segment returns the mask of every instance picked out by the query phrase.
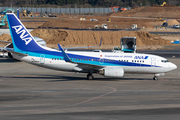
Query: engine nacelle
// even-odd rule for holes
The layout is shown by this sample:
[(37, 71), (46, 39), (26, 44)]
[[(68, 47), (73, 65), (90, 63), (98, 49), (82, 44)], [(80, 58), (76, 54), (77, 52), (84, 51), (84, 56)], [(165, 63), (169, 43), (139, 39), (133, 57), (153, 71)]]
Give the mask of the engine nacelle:
[(8, 52), (8, 57), (13, 58), (13, 53)]
[(101, 70), (100, 69), (99, 74), (106, 76), (104, 77), (124, 77), (124, 69), (121, 67), (105, 67), (107, 68), (103, 68), (103, 70)]

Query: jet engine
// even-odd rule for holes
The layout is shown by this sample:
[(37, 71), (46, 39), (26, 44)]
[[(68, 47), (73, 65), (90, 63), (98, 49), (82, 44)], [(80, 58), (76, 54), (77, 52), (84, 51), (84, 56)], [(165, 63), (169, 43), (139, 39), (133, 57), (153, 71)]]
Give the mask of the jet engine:
[(99, 74), (104, 75), (106, 77), (124, 77), (124, 69), (121, 67), (105, 67), (107, 68), (103, 68), (103, 69), (99, 71)]
[(13, 58), (13, 53), (8, 52), (8, 57)]

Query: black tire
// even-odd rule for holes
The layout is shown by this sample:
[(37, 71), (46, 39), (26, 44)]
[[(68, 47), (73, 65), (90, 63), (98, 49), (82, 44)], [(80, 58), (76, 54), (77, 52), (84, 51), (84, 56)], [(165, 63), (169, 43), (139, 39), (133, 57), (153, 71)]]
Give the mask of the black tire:
[(157, 81), (159, 79), (157, 78), (159, 77), (155, 76), (154, 75), (153, 80)]
[(87, 77), (88, 80), (93, 80), (94, 78), (92, 74), (88, 74)]

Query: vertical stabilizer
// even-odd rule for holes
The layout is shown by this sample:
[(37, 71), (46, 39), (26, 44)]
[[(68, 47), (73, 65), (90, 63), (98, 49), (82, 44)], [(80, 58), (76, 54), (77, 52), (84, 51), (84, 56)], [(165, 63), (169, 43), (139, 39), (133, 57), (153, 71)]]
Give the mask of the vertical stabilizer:
[(33, 37), (28, 31), (25, 27), (17, 17), (14, 13), (9, 13), (5, 14), (7, 15), (8, 22), (10, 31), (13, 44), (14, 48), (14, 51), (22, 53), (23, 52), (28, 52), (43, 51), (43, 50), (42, 46), (41, 46), (37, 43)]

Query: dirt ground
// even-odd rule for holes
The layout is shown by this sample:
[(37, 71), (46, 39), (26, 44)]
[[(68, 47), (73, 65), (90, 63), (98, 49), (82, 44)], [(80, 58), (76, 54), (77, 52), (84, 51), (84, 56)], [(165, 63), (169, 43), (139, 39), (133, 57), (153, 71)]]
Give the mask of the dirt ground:
[[(120, 38), (126, 36), (137, 37), (137, 46), (140, 48), (146, 46), (151, 46), (147, 49), (151, 48), (156, 49), (165, 45), (173, 45), (169, 42), (173, 40), (179, 39), (180, 35), (152, 35), (147, 32), (150, 31), (171, 31), (175, 32), (180, 31), (180, 29), (173, 29), (172, 26), (179, 23), (180, 8), (172, 6), (161, 7), (157, 6), (153, 6), (149, 7), (134, 8), (130, 10), (120, 12), (112, 13), (107, 15), (97, 16), (88, 15), (84, 16), (76, 15), (58, 15), (58, 18), (21, 18), (21, 20), (29, 20), (34, 22), (22, 22), (28, 28), (36, 28), (31, 32), (33, 36), (36, 36), (44, 39), (49, 47), (57, 47), (58, 42), (65, 47), (79, 46), (98, 45), (102, 35), (103, 39), (102, 48), (109, 48), (113, 46), (118, 46), (120, 43)], [(115, 29), (115, 25), (117, 29), (130, 29), (133, 24), (137, 24), (138, 28), (141, 30), (137, 32), (133, 31), (90, 31), (92, 30), (86, 31), (79, 31), (63, 29), (64, 28), (89, 29), (93, 29), (95, 25), (100, 25), (106, 23), (109, 29)], [(165, 21), (157, 20), (157, 18), (161, 18), (167, 22), (169, 27), (166, 29), (156, 29), (156, 27), (161, 25)], [(6, 35), (1, 35), (0, 38), (2, 40), (10, 40), (10, 36)], [(80, 18), (86, 18), (86, 21), (81, 21)], [(99, 21), (89, 21), (93, 18)], [(55, 29), (43, 29), (45, 28), (57, 28)], [(110, 18), (110, 22), (106, 20)]]

